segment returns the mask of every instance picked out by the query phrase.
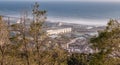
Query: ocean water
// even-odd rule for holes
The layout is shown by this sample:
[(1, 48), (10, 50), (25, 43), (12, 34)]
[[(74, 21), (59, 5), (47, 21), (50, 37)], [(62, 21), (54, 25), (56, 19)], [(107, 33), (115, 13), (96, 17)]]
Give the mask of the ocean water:
[[(59, 2), (55, 1), (57, 2), (38, 2), (40, 5), (40, 9), (48, 11), (47, 12), (47, 20), (53, 22), (60, 22), (75, 23), (79, 24), (96, 25), (106, 25), (106, 24), (109, 20), (111, 18), (115, 19), (119, 19), (120, 17), (120, 3), (114, 3), (110, 2), (112, 3), (104, 2), (106, 3), (100, 2)], [(16, 17), (21, 15), (22, 12), (26, 10), (28, 11), (30, 16), (31, 16), (32, 10), (34, 2), (19, 2), (15, 1), (7, 2), (3, 1), (5, 2), (0, 1), (0, 15), (12, 16), (16, 16)]]

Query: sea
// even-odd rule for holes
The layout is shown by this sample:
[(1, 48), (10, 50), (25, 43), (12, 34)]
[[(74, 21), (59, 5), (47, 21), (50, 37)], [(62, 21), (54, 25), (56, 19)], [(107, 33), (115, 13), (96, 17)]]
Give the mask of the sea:
[[(120, 18), (120, 3), (110, 2), (80, 2), (74, 1), (76, 2), (72, 1), (38, 1), (38, 2), (40, 6), (39, 10), (46, 10), (47, 12), (46, 17), (47, 15), (47, 21), (54, 22), (59, 22), (72, 23), (79, 24), (96, 25), (106, 25), (110, 19), (115, 19), (119, 20)], [(24, 11), (28, 11), (28, 15), (31, 16), (32, 16), (32, 12), (33, 6), (35, 2), (31, 1), (0, 1), (0, 15), (11, 16), (18, 17), (22, 15), (20, 14)]]

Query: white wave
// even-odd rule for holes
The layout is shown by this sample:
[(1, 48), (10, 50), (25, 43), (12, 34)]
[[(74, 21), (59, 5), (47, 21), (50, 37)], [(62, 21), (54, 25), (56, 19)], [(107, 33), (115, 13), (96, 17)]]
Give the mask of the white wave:
[[(47, 21), (53, 22), (57, 22), (70, 23), (81, 24), (88, 25), (92, 25), (101, 26), (106, 25), (109, 20), (110, 19), (79, 19), (71, 18), (67, 17), (69, 18), (65, 17), (66, 18), (58, 17), (52, 17), (48, 16)], [(4, 16), (17, 17), (21, 17), (21, 15), (19, 14), (14, 14), (12, 15), (6, 15)], [(32, 16), (28, 16), (28, 18), (32, 19)]]
[(74, 19), (68, 18), (60, 18), (48, 17), (47, 21), (54, 22), (58, 22), (71, 23), (80, 24), (89, 25), (93, 25), (102, 26), (106, 25), (109, 20), (107, 19), (99, 20), (101, 19), (76, 19), (72, 18)]

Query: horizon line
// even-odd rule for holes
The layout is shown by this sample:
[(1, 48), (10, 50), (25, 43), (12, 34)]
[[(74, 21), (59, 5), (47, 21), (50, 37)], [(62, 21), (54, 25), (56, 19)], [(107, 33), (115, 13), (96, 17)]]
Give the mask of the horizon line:
[(12, 1), (18, 2), (16, 1), (21, 2), (100, 2), (105, 3), (103, 2), (108, 3), (106, 2), (111, 3), (120, 3), (120, 1), (85, 1), (81, 0), (83, 1), (73, 0), (75, 1), (69, 0), (64, 0), (66, 1), (60, 0), (62, 1), (58, 0), (60, 1), (52, 0), (39, 0), (41, 1), (35, 0), (0, 0), (1, 3), (1, 1), (6, 2), (14, 2)]

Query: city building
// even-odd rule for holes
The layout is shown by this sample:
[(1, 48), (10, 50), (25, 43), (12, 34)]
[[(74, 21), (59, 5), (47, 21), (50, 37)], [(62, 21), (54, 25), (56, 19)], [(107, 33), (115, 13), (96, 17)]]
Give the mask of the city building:
[(77, 38), (76, 38), (72, 40), (68, 43), (67, 44), (67, 48), (65, 48), (69, 51), (67, 52), (74, 53), (87, 53), (85, 54), (93, 53), (93, 50), (91, 49), (89, 43), (88, 45), (88, 41), (86, 37), (79, 37)]
[(72, 28), (65, 28), (57, 27), (59, 28), (53, 27), (55, 28), (51, 28), (46, 30), (48, 36), (49, 35), (55, 35), (68, 33), (72, 32)]

